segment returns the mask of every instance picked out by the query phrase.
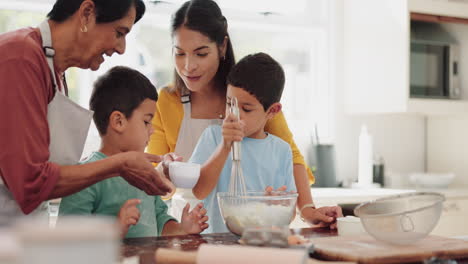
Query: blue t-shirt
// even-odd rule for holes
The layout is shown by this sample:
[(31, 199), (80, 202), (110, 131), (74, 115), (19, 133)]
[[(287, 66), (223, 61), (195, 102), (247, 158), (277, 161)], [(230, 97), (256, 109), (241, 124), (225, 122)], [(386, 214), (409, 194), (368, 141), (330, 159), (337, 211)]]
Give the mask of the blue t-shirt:
[[(241, 164), (247, 191), (264, 191), (265, 187), (270, 186), (276, 189), (284, 185), (287, 186), (287, 190), (296, 190), (293, 174), (293, 167), (292, 152), (289, 144), (276, 136), (269, 134), (263, 139), (244, 138), (241, 142)], [(229, 232), (223, 221), (220, 211), (216, 194), (219, 192), (225, 192), (229, 191), (229, 184), (231, 175), (232, 163), (232, 158), (229, 156), (224, 166), (216, 186), (208, 196), (203, 201), (209, 217), (209, 228), (204, 231), (204, 233), (212, 233)], [(203, 164), (208, 160), (219, 144), (222, 144), (222, 133), (221, 126), (217, 125), (212, 125), (205, 129), (198, 142), (190, 159), (190, 162)]]

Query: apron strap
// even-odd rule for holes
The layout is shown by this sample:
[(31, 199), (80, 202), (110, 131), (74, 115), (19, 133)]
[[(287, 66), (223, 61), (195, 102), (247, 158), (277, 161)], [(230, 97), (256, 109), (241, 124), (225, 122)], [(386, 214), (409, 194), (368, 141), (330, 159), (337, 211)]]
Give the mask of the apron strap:
[[(183, 104), (184, 113), (183, 120), (188, 119), (192, 118), (191, 117), (191, 104), (189, 100), (188, 102), (184, 103)], [(189, 120), (185, 121), (188, 122), (188, 121)]]
[(181, 96), (181, 102), (182, 104), (186, 104), (191, 102), (191, 97), (190, 92), (189, 94), (185, 94)]
[[(55, 55), (55, 51), (53, 48), (52, 43), (51, 32), (50, 27), (48, 23), (48, 20), (43, 20), (38, 27), (41, 33), (42, 43), (42, 47), (52, 76), (55, 92), (59, 91), (55, 71), (54, 65), (53, 58)], [(63, 74), (62, 78), (64, 85), (63, 84), (64, 89), (63, 93), (68, 96), (68, 90), (65, 85), (66, 81), (65, 79), (65, 75)]]

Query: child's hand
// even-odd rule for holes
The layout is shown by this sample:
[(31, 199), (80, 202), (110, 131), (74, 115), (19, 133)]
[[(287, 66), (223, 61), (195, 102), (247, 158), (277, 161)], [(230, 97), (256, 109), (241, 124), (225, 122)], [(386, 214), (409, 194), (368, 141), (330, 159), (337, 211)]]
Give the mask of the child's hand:
[(273, 196), (278, 195), (293, 194), (298, 192), (294, 191), (287, 191), (287, 186), (284, 185), (275, 190), (274, 189), (272, 186), (267, 186), (265, 189), (265, 195), (269, 195)]
[(118, 214), (118, 220), (121, 227), (122, 235), (122, 237), (125, 237), (131, 225), (136, 225), (138, 222), (140, 217), (140, 213), (138, 208), (136, 206), (141, 203), (141, 200), (137, 199), (128, 199), (122, 206)]
[[(287, 186), (284, 185), (275, 190), (274, 189), (272, 186), (267, 186), (265, 189), (265, 195), (268, 196), (278, 196), (292, 194), (297, 192), (295, 191), (285, 191), (287, 190)], [(288, 202), (288, 201), (275, 200), (273, 199), (269, 201), (268, 200), (267, 204), (276, 205), (285, 203), (286, 206)]]
[(237, 119), (237, 118), (234, 114), (230, 113), (231, 114), (227, 115), (223, 122), (222, 128), (223, 140), (223, 147), (226, 148), (230, 149), (234, 141), (241, 141), (244, 136), (244, 132), (243, 130), (244, 126), (244, 122)]
[(181, 226), (184, 232), (188, 234), (199, 234), (209, 226), (206, 222), (208, 220), (208, 216), (206, 216), (206, 210), (203, 206), (203, 203), (197, 204), (193, 210), (189, 212), (190, 206), (188, 202), (183, 209), (181, 221)]
[(169, 179), (169, 164), (174, 161), (182, 161), (183, 159), (183, 157), (178, 155), (175, 153), (167, 153), (162, 157), (162, 161), (163, 171), (166, 177)]

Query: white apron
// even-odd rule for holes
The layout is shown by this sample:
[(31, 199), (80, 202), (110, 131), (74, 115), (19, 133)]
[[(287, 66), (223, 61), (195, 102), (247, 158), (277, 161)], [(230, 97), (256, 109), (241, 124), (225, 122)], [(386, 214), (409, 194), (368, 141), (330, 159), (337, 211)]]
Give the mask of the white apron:
[[(51, 76), (54, 83), (55, 94), (53, 99), (48, 105), (47, 117), (50, 134), (50, 143), (49, 148), (50, 156), (49, 161), (62, 165), (70, 165), (78, 163), (82, 153), (90, 124), (92, 119), (93, 112), (83, 108), (68, 98), (64, 93), (65, 88), (60, 91), (59, 90), (55, 73), (53, 59), (55, 52), (52, 45), (51, 32), (47, 20), (40, 23), (39, 28), (41, 33), (43, 49), (51, 72)], [(0, 178), (0, 214), (4, 213), (15, 214), (19, 216), (23, 215), (19, 207), (13, 197)], [(42, 215), (47, 219), (48, 214), (47, 209), (47, 202), (44, 202), (34, 211), (29, 215)]]
[[(183, 95), (181, 99), (183, 103), (184, 115), (179, 132), (176, 144), (175, 153), (183, 157), (184, 161), (188, 161), (189, 160), (196, 145), (201, 135), (206, 128), (211, 125), (217, 124), (222, 125), (222, 119), (191, 119), (191, 103)], [(182, 210), (186, 203), (190, 202), (190, 208), (193, 208), (199, 201), (193, 194), (191, 189), (177, 188), (176, 192), (172, 198), (169, 213), (179, 221), (181, 220)]]

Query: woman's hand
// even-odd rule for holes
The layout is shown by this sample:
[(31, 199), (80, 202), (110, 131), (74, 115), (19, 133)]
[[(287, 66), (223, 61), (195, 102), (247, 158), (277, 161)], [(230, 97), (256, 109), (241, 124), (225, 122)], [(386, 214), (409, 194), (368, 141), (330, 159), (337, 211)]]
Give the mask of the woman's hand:
[(336, 218), (343, 217), (341, 207), (337, 206), (326, 206), (328, 207), (312, 208), (306, 208), (302, 210), (302, 217), (309, 222), (319, 227), (330, 227), (330, 229), (336, 229), (337, 225)]
[(121, 233), (122, 237), (125, 237), (131, 225), (136, 225), (138, 222), (140, 217), (140, 213), (138, 208), (136, 206), (141, 203), (141, 200), (137, 199), (132, 199), (128, 200), (124, 203), (119, 211), (118, 216), (118, 221), (121, 227)]
[(140, 152), (131, 151), (119, 154), (122, 158), (119, 174), (130, 184), (142, 190), (149, 195), (164, 195), (172, 191), (172, 189), (167, 178), (162, 175), (153, 167), (152, 162), (157, 163), (161, 162), (164, 158), (158, 155), (154, 155)]
[(193, 210), (189, 212), (190, 206), (188, 202), (183, 209), (181, 220), (181, 227), (184, 232), (188, 234), (199, 234), (208, 227), (207, 220), (208, 222), (208, 216), (206, 216), (206, 210), (203, 206), (203, 203), (197, 204)]
[(222, 129), (223, 141), (222, 146), (223, 144), (223, 148), (230, 149), (234, 141), (241, 141), (244, 136), (244, 130), (243, 132), (244, 124), (242, 121), (238, 120), (236, 116), (234, 114), (230, 113), (231, 114), (227, 115), (223, 122)]

